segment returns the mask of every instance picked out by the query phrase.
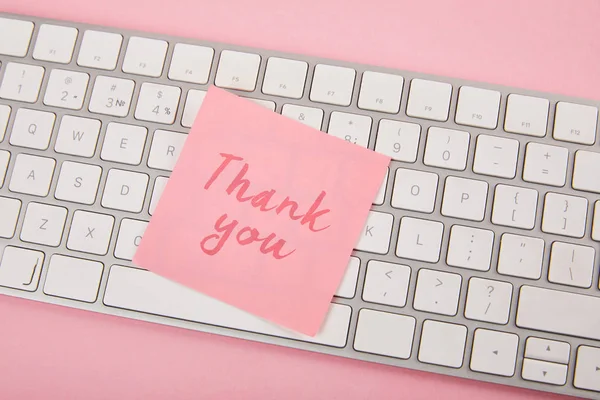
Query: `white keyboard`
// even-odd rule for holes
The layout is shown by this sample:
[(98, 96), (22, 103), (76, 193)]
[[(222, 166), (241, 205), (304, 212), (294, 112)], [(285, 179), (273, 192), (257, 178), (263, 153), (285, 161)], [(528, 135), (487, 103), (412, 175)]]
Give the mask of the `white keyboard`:
[[(600, 177), (599, 102), (395, 70), (229, 45), (0, 13), (0, 294), (385, 364), (600, 400)], [(256, 101), (265, 107), (340, 138), (391, 156), (392, 162), (321, 332), (313, 338), (295, 334), (131, 265), (131, 260), (167, 181), (209, 85), (215, 85)]]

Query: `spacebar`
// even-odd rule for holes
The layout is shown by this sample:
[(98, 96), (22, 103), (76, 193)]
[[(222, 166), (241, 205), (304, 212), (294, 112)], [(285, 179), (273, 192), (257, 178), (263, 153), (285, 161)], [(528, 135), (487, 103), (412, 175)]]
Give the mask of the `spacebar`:
[(529, 286), (523, 286), (520, 291), (519, 301), (516, 324), (520, 327), (591, 339), (600, 340), (600, 297), (596, 297)]
[(166, 279), (148, 271), (115, 265), (111, 267), (104, 298), (104, 304), (108, 306), (174, 318), (286, 338), (338, 347), (344, 347), (346, 343), (351, 313), (351, 307), (332, 303), (327, 317), (319, 333), (314, 337), (307, 336), (285, 329), (214, 299)]

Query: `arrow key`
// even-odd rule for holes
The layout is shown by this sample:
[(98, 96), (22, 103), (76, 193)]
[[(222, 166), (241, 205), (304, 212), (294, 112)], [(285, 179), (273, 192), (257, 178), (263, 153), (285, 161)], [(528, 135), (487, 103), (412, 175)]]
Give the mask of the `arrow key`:
[(522, 375), (523, 379), (555, 385), (564, 385), (566, 382), (568, 367), (567, 365), (553, 363), (536, 360), (525, 358), (523, 362)]
[(534, 337), (529, 337), (526, 342), (525, 357), (545, 361), (565, 364), (569, 364), (570, 348), (570, 343), (555, 341)]
[(509, 377), (514, 375), (519, 338), (518, 335), (495, 331), (480, 328), (475, 330), (470, 365), (470, 369), (474, 371)]
[(575, 370), (574, 386), (581, 389), (585, 389), (600, 392), (600, 348), (585, 346), (579, 346), (577, 353), (577, 360)]

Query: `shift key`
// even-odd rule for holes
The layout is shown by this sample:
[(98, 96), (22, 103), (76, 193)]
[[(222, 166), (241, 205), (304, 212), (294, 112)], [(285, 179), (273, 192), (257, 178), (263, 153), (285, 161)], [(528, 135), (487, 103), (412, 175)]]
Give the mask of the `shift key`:
[(516, 323), (520, 327), (596, 340), (600, 340), (600, 301), (600, 297), (596, 297), (523, 285), (520, 292)]

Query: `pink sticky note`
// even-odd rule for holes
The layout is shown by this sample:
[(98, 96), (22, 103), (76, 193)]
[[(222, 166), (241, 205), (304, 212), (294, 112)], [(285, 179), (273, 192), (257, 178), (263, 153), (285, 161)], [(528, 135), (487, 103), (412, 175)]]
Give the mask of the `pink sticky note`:
[(282, 326), (312, 336), (317, 333), (327, 313), (332, 297), (341, 281), (352, 250), (360, 235), (369, 211), (389, 164), (390, 158), (313, 129), (213, 86), (208, 92), (176, 165), (134, 258), (136, 264), (179, 283)]

